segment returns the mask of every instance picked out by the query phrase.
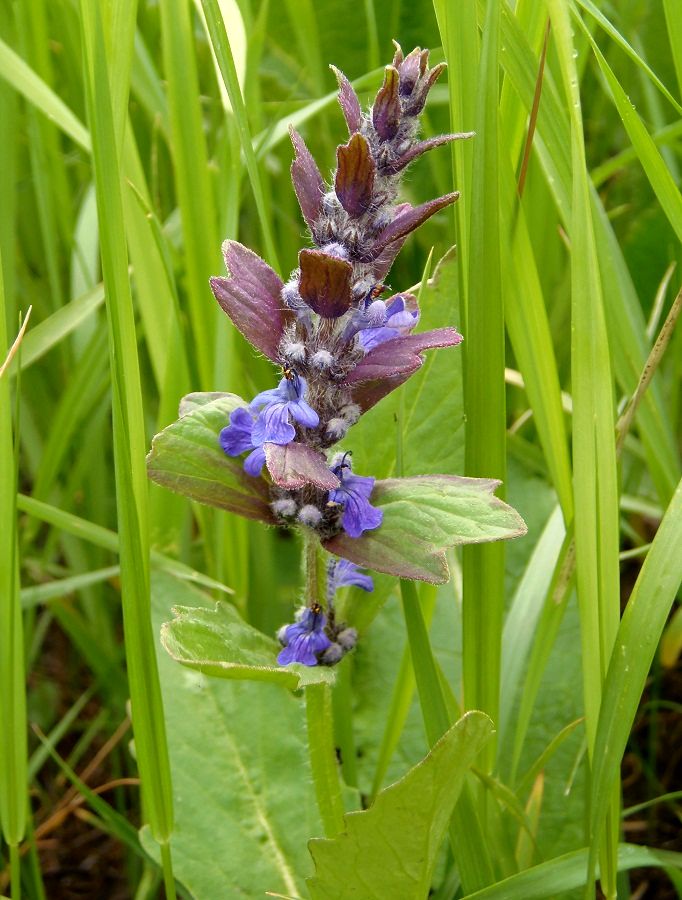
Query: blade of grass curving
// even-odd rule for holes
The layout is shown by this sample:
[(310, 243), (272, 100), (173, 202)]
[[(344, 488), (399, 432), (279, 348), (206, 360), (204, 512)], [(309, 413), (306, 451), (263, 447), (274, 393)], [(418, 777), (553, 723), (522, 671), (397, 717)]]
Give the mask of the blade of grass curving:
[(47, 602), (52, 599), (64, 597), (85, 587), (115, 578), (120, 575), (120, 566), (112, 566), (101, 569), (51, 581), (46, 583), (22, 589), (20, 594), (22, 608), (26, 609)]
[[(505, 433), (506, 426), (504, 368), (504, 315), (501, 284), (498, 121), (499, 94), (500, 4), (495, 1), (488, 4), (480, 63), (476, 126), (477, 135), (474, 159), (471, 201), (478, 213), (472, 217), (469, 262), (469, 288), (464, 365), (464, 394), (467, 425), (466, 430), (465, 469), (467, 475), (491, 477), (505, 481), (506, 465)], [(504, 543), (498, 542), (485, 546), (464, 548), (462, 556), (463, 580), (463, 685), (465, 709), (482, 709), (497, 723), (499, 719), (499, 687), (502, 623), (504, 608)], [(491, 741), (486, 747), (487, 766), (492, 767), (495, 756), (495, 744)]]
[(620, 763), (650, 668), (671, 608), (682, 581), (682, 556), (679, 551), (682, 540), (682, 479), (661, 522), (640, 572), (620, 623), (606, 678), (594, 745), (593, 779), (591, 788), (590, 831), (593, 837), (602, 826), (620, 767)]
[[(21, 360), (22, 368), (27, 368), (47, 353), (92, 316), (100, 307), (104, 301), (104, 287), (100, 283), (93, 290), (63, 306), (30, 330), (23, 342)], [(17, 367), (16, 363), (9, 368), (9, 376), (16, 375)]]
[(669, 102), (678, 114), (682, 115), (682, 107), (665, 85), (647, 63), (591, 0), (576, 0), (571, 5), (578, 18), (576, 7), (578, 5), (588, 12), (598, 23), (601, 27), (637, 66), (641, 68), (650, 81)]
[[(93, 158), (101, 241), (102, 265), (107, 296), (113, 395), (114, 456), (120, 544), (122, 597), (127, 663), (134, 722), (137, 760), (146, 799), (144, 808), (156, 840), (166, 848), (173, 828), (172, 795), (162, 702), (151, 627), (149, 581), (149, 560), (146, 469), (144, 460), (146, 443), (132, 301), (128, 279), (121, 188), (121, 177), (110, 97), (107, 61), (98, 4), (89, 0), (81, 0), (81, 15), (87, 108), (93, 140)], [(168, 856), (163, 867), (168, 897), (176, 896)]]
[(29, 65), (4, 42), (0, 39), (0, 75), (31, 103), (56, 124), (76, 143), (89, 153), (91, 148), (90, 136), (85, 126)]
[(600, 68), (606, 79), (616, 108), (651, 185), (670, 224), (681, 242), (682, 240), (682, 196), (655, 142), (649, 133), (603, 55), (581, 19), (577, 18), (582, 30), (587, 35)]
[(668, 38), (672, 52), (672, 56), (678, 83), (678, 90), (682, 93), (682, 9), (676, 0), (663, 0), (663, 4)]
[[(620, 616), (620, 599), (618, 544), (619, 532), (618, 483), (614, 434), (613, 384), (586, 165), (581, 103), (567, 0), (548, 0), (566, 98), (570, 113), (573, 184), (570, 235), (571, 240), (573, 436), (576, 565), (576, 577), (580, 610), (584, 698), (589, 756), (594, 761), (594, 743), (603, 683)], [(618, 797), (611, 806), (602, 849), (601, 879), (606, 896), (615, 896), (616, 852), (619, 834)], [(595, 836), (592, 852), (599, 846), (599, 836)]]
[[(119, 554), (120, 547), (118, 534), (92, 522), (86, 520), (49, 504), (34, 499), (22, 494), (17, 495), (17, 506), (19, 510), (59, 529), (97, 546)], [(156, 551), (151, 551), (150, 557), (152, 565), (180, 579), (225, 593), (233, 593), (230, 588), (178, 561)]]
[(211, 303), (207, 290), (208, 278), (221, 270), (217, 224), (203, 123), (195, 54), (191, 10), (188, 0), (161, 0), (160, 5), (164, 67), (167, 80), (176, 194), (181, 216), (187, 291), (194, 344), (194, 353), (200, 377), (200, 389), (209, 390), (213, 388), (214, 336), (220, 311), (215, 303)]
[[(0, 799), (0, 825), (10, 853), (12, 898), (18, 900), (21, 890), (21, 876), (18, 847), (25, 835), (28, 804), (25, 673), (23, 624), (19, 593), (19, 574), (16, 521), (16, 497), (18, 450), (18, 437), (13, 437), (12, 404), (9, 378), (0, 376), (0, 675)], [(0, 359), (4, 359), (8, 348), (2, 257), (0, 253)]]
[(292, 29), (294, 33), (297, 46), (298, 58), (301, 62), (301, 70), (300, 77), (308, 81), (307, 88), (315, 94), (323, 93), (326, 69), (323, 64), (320, 49), (321, 45), (316, 15), (317, 4), (310, 0), (285, 0), (285, 4)]
[[(568, 892), (585, 884), (585, 870), (588, 853), (587, 849), (580, 849), (549, 860), (508, 878), (483, 890), (464, 896), (463, 900), (544, 900), (549, 897), (567, 896)], [(666, 851), (654, 850), (640, 845), (622, 844), (618, 847), (617, 865), (618, 871), (626, 871), (633, 868), (670, 866), (679, 868), (682, 864), (682, 854)]]
[[(609, 179), (626, 168), (629, 164), (637, 159), (637, 154), (633, 146), (628, 146), (612, 156), (604, 162), (592, 169), (591, 176), (594, 186), (599, 188)], [(682, 133), (682, 121), (677, 121), (651, 132), (651, 136), (658, 147), (675, 146)]]
[(280, 268), (271, 224), (272, 214), (264, 192), (249, 127), (247, 114), (228, 37), (222, 17), (218, 0), (201, 0), (213, 48), (232, 107), (242, 149), (257, 209), (268, 261), (277, 272)]

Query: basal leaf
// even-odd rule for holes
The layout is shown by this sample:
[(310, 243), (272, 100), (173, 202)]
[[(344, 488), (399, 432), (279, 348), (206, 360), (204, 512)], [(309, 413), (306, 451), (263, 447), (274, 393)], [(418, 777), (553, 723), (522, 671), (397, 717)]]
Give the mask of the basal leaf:
[(195, 501), (227, 510), (249, 518), (272, 524), (274, 521), (269, 504), (268, 484), (264, 479), (251, 477), (244, 472), (241, 460), (227, 457), (219, 445), (219, 432), (229, 423), (229, 416), (233, 409), (246, 405), (242, 399), (233, 394), (215, 395), (217, 399), (205, 400), (214, 396), (210, 394), (191, 394), (181, 403), (181, 413), (188, 409), (187, 414), (155, 436), (147, 461), (148, 474), (152, 480)]
[(349, 900), (353, 898), (365, 900), (413, 900), (427, 896), (437, 855), (468, 770), (493, 731), (492, 721), (482, 713), (474, 711), (468, 713), (449, 729), (428, 755), (399, 781), (382, 791), (368, 810), (347, 814), (344, 818), (347, 829), (335, 839), (314, 839), (309, 844), (317, 873), (307, 881), (312, 900)]
[[(175, 829), (172, 840), (174, 873), (193, 900), (263, 897), (267, 890), (294, 897), (304, 897), (304, 879), (313, 869), (305, 844), (311, 835), (322, 834), (311, 785), (306, 745), (305, 707), (298, 697), (268, 684), (210, 678), (178, 665), (159, 646), (157, 650), (173, 775)], [(214, 601), (206, 594), (163, 573), (152, 577), (153, 626), (158, 630), (174, 604), (202, 606), (209, 615)], [(158, 860), (159, 849), (145, 828), (140, 837), (147, 851)]]
[(448, 581), (449, 573), (445, 557), (445, 549), (455, 545), (487, 542), (520, 536), (526, 533), (526, 525), (517, 512), (492, 493), (500, 482), (488, 479), (476, 479), (446, 475), (434, 475), (377, 481), (370, 502), (384, 511), (382, 526), (355, 539), (341, 533), (325, 543), (325, 549), (367, 568), (407, 578), (442, 583)]
[(335, 675), (332, 669), (322, 666), (309, 667), (295, 663), (284, 667), (277, 666), (276, 660), (280, 647), (276, 641), (244, 622), (234, 608), (226, 603), (218, 602), (214, 609), (179, 606), (173, 609), (176, 619), (161, 626), (161, 641), (170, 656), (182, 664), (206, 674), (228, 679), (239, 679), (270, 682), (292, 690), (317, 682), (333, 683)]

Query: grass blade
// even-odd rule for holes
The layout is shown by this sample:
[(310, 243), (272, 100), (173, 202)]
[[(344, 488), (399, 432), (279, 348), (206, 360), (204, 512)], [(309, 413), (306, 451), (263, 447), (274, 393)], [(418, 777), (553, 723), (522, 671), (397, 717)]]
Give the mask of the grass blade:
[[(10, 383), (8, 377), (0, 377), (0, 719), (2, 726), (0, 733), (0, 822), (3, 836), (10, 849), (12, 876), (12, 898), (19, 897), (21, 888), (18, 847), (25, 834), (28, 803), (27, 788), (27, 750), (24, 642), (19, 587), (16, 522), (16, 456), (13, 434)], [(4, 359), (8, 348), (2, 266), (2, 258), (0, 254), (0, 359)]]
[[(504, 316), (501, 285), (498, 120), (499, 94), (500, 4), (492, 1), (488, 5), (482, 45), (471, 202), (478, 212), (471, 220), (469, 268), (469, 287), (464, 366), (464, 393), (467, 424), (466, 433), (465, 470), (467, 475), (506, 479), (506, 427), (504, 364)], [(466, 709), (482, 709), (497, 723), (499, 719), (499, 687), (502, 623), (504, 607), (504, 543), (498, 542), (490, 545), (464, 548), (462, 556), (463, 570), (463, 688)], [(488, 765), (492, 766), (495, 752), (494, 741), (486, 746)]]
[(228, 37), (217, 0), (201, 0), (213, 48), (232, 107), (260, 222), (268, 260), (276, 271), (280, 271), (280, 267), (271, 225), (271, 213), (267, 205), (251, 137), (246, 110)]
[(31, 103), (65, 132), (71, 139), (89, 153), (91, 147), (90, 136), (86, 128), (75, 115), (39, 76), (4, 42), (0, 39), (0, 75)]
[(597, 834), (605, 816), (613, 786), (649, 671), (672, 605), (682, 580), (682, 556), (679, 551), (682, 540), (682, 484), (681, 480), (644, 561), (619, 627), (607, 674), (595, 737), (590, 828), (592, 835)]
[[(110, 95), (107, 61), (98, 3), (82, 0), (81, 6), (87, 109), (93, 140), (93, 158), (101, 241), (101, 251), (109, 327), (113, 398), (114, 453), (120, 544), (122, 597), (128, 671), (134, 723), (137, 761), (146, 798), (145, 808), (154, 836), (159, 843), (166, 846), (173, 828), (172, 795), (162, 702), (151, 627), (147, 506), (146, 447), (134, 319), (128, 274), (121, 191), (121, 177)], [(165, 867), (166, 889), (170, 898), (174, 896), (172, 873)]]
[[(549, 5), (571, 124), (571, 146), (573, 181), (571, 229), (571, 312), (572, 332), (573, 438), (576, 568), (583, 654), (583, 687), (589, 755), (592, 759), (603, 682), (619, 619), (620, 600), (618, 545), (619, 535), (618, 484), (614, 434), (613, 383), (586, 164), (580, 94), (567, 3), (562, 0), (550, 0)], [(615, 852), (619, 834), (618, 809), (612, 807), (605, 843), (601, 876), (606, 896), (615, 895)]]

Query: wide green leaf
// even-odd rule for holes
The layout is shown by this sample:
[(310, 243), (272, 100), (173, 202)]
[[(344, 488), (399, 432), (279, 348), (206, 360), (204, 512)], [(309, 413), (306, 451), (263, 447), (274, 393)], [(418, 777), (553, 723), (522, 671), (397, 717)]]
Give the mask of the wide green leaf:
[(435, 475), (377, 481), (372, 494), (371, 502), (383, 510), (383, 522), (378, 529), (366, 532), (356, 540), (343, 533), (324, 543), (329, 551), (368, 568), (406, 578), (443, 583), (450, 577), (444, 550), (455, 545), (487, 542), (520, 536), (526, 533), (526, 525), (517, 512), (493, 494), (500, 482), (490, 479), (478, 479), (447, 475)]
[[(269, 503), (268, 486), (264, 479), (251, 477), (244, 472), (241, 460), (227, 457), (220, 447), (218, 434), (229, 422), (229, 415), (235, 409), (246, 404), (234, 394), (214, 395), (193, 394), (184, 400), (180, 412), (190, 411), (155, 436), (147, 460), (148, 474), (152, 480), (195, 501), (231, 511), (246, 517), (270, 523), (274, 522)], [(207, 396), (217, 398), (204, 403)]]
[(283, 667), (276, 666), (276, 658), (280, 647), (277, 642), (243, 621), (232, 605), (219, 601), (213, 609), (179, 606), (173, 608), (176, 619), (163, 625), (161, 632), (161, 642), (172, 658), (186, 666), (220, 678), (265, 681), (295, 690), (308, 684), (334, 681), (334, 670), (323, 666), (307, 667), (298, 663)]
[[(305, 738), (305, 707), (298, 697), (268, 684), (255, 684), (211, 678), (179, 666), (158, 646), (157, 653), (161, 677), (172, 768), (177, 828), (173, 836), (174, 873), (194, 900), (234, 897), (263, 897), (268, 890), (296, 897), (304, 896), (303, 878), (313, 869), (305, 846), (309, 836), (322, 834), (311, 785)], [(153, 620), (157, 632), (173, 604), (203, 606), (208, 614), (213, 603), (209, 596), (165, 574), (152, 578)], [(158, 860), (158, 851), (145, 828), (140, 836), (145, 849)]]
[(426, 757), (399, 781), (382, 791), (368, 810), (348, 814), (344, 817), (346, 830), (335, 839), (314, 839), (309, 844), (317, 872), (308, 881), (311, 897), (315, 900), (358, 898), (362, 900), (417, 900), (428, 896), (437, 854), (448, 827), (449, 820), (463, 786), (466, 773), (493, 732), (492, 721), (482, 713), (474, 711), (467, 714), (448, 730)]

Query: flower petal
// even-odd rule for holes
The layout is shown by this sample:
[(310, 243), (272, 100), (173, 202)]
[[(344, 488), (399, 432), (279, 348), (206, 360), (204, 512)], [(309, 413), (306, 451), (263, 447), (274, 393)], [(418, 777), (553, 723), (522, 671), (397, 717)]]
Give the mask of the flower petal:
[(296, 401), (290, 401), (288, 407), (290, 415), (300, 424), (307, 428), (316, 428), (319, 424), (319, 415), (303, 398)]
[(265, 443), (265, 453), (268, 470), (277, 485), (289, 489), (297, 489), (302, 487), (307, 483), (311, 483), (323, 489), (332, 489), (339, 486), (339, 480), (331, 471), (323, 454), (307, 446), (296, 442), (285, 445)]
[(270, 404), (260, 412), (253, 427), (252, 438), (254, 446), (259, 446), (266, 442), (271, 442), (277, 444), (287, 444), (295, 438), (295, 429), (289, 422), (288, 404), (284, 402)]
[(360, 129), (362, 122), (362, 113), (360, 103), (356, 94), (352, 86), (344, 74), (333, 65), (330, 67), (336, 76), (339, 86), (339, 91), (338, 100), (345, 118), (350, 134), (356, 133)]
[(293, 184), (304, 219), (311, 231), (320, 212), (322, 197), (325, 191), (324, 181), (315, 161), (302, 138), (292, 126), (289, 131), (296, 155), (291, 165), (291, 175)]
[(245, 472), (253, 477), (259, 477), (266, 460), (265, 453), (262, 445), (257, 447), (248, 455), (244, 461), (243, 466)]
[(351, 282), (353, 267), (349, 262), (329, 255), (321, 251), (305, 249), (299, 252), (300, 278), (299, 291), (303, 299), (316, 313), (325, 318), (338, 318), (349, 309), (352, 301)]
[(248, 410), (243, 407), (239, 407), (230, 413), (230, 424), (221, 430), (219, 437), (219, 442), (224, 452), (229, 456), (237, 456), (246, 451), (253, 449), (252, 432), (254, 421), (253, 417)]
[(371, 204), (374, 187), (376, 167), (367, 139), (359, 133), (354, 133), (346, 145), (340, 145), (337, 149), (337, 169), (335, 179), (335, 190), (338, 198), (345, 210), (353, 217), (358, 217), (365, 213)]
[(214, 277), (210, 279), (211, 288), (219, 304), (250, 343), (273, 361), (277, 361), (279, 343), (285, 326), (292, 316), (283, 304), (280, 294), (283, 284), (275, 272), (257, 255), (237, 242), (228, 240), (223, 243), (222, 250), (229, 277)]

